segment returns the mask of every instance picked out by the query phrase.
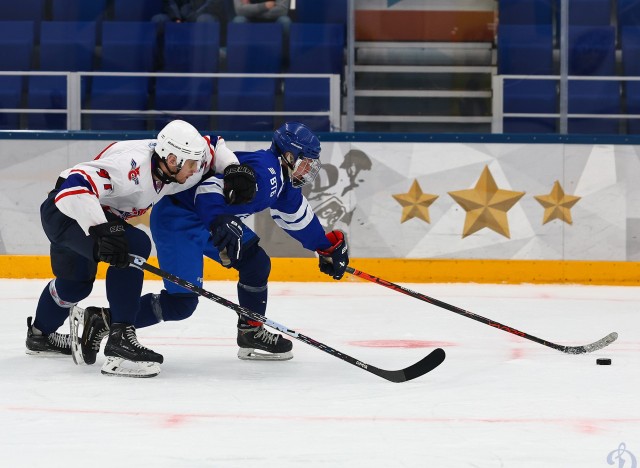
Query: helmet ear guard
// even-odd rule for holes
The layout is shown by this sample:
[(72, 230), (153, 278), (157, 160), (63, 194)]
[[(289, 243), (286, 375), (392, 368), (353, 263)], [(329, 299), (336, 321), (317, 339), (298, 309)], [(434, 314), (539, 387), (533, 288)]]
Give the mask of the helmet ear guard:
[[(289, 170), (293, 187), (300, 187), (313, 181), (321, 168), (321, 164), (319, 159), (321, 148), (319, 140), (315, 134), (304, 124), (296, 122), (287, 122), (274, 132), (271, 149), (280, 157)], [(293, 162), (287, 157), (287, 153), (293, 154)]]

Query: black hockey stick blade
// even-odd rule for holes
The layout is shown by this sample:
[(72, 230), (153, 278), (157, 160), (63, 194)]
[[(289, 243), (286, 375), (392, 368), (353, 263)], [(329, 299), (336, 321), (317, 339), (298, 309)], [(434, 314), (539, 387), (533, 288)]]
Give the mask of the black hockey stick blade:
[(144, 258), (129, 255), (129, 261), (132, 266), (159, 276), (203, 297), (207, 298), (232, 310), (243, 317), (256, 321), (331, 355), (366, 371), (392, 382), (399, 383), (415, 379), (431, 371), (437, 367), (444, 361), (446, 356), (443, 349), (437, 348), (418, 362), (406, 368), (399, 370), (385, 370), (363, 362), (300, 333), (228, 300), (161, 269), (147, 263)]
[(583, 354), (592, 352), (603, 348), (614, 342), (619, 337), (615, 331), (597, 341), (590, 344), (578, 346), (565, 346), (548, 341), (519, 330), (484, 317), (474, 313), (417, 292), (361, 271), (355, 269), (351, 267), (347, 267), (345, 271), (351, 274), (401, 293), (474, 320), (497, 329), (501, 330), (557, 350), (567, 354)]
[(440, 365), (445, 359), (446, 355), (444, 350), (440, 348), (437, 348), (428, 355), (416, 363), (404, 369), (391, 371), (374, 368), (373, 373), (389, 381), (399, 383), (409, 381), (421, 376), (431, 371)]
[(382, 369), (354, 358), (302, 334), (286, 328), (268, 319), (263, 318), (262, 323), (301, 341), (357, 367), (383, 378), (391, 382), (400, 383), (415, 379), (435, 369), (445, 360), (446, 356), (445, 352), (442, 348), (437, 348), (419, 361), (403, 369), (397, 370), (390, 370)]

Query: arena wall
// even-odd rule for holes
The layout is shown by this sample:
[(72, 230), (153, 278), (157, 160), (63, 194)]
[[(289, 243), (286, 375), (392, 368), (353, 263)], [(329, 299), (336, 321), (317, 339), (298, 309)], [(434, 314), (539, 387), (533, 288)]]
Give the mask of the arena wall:
[[(392, 281), (422, 282), (457, 281), (482, 282), (564, 282), (598, 284), (638, 284), (640, 251), (640, 145), (623, 143), (503, 142), (454, 142), (358, 141), (344, 137), (341, 141), (322, 141), (323, 169), (313, 185), (304, 191), (326, 230), (341, 229), (347, 233), (353, 267)], [(98, 154), (110, 141), (103, 136), (95, 139), (47, 139), (41, 136), (34, 139), (0, 139), (2, 182), (0, 186), (0, 277), (46, 278), (51, 275), (48, 263), (48, 242), (40, 226), (39, 206), (62, 170)], [(274, 259), (273, 280), (308, 281), (321, 280), (313, 253), (306, 251), (280, 230), (264, 212), (249, 223), (261, 237), (261, 243)], [(269, 146), (269, 141), (243, 141), (227, 139), (232, 150), (251, 150)], [(207, 279), (234, 279), (234, 275), (216, 264), (207, 264)], [(134, 221), (147, 232), (148, 217)]]

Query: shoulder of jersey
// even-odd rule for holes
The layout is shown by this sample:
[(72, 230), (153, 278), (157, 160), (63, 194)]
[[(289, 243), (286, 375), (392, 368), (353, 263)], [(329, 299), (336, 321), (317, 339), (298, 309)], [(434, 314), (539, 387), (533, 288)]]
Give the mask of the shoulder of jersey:
[(140, 162), (147, 159), (150, 160), (155, 146), (156, 140), (127, 140), (116, 142), (108, 147), (95, 159), (101, 159), (117, 157), (124, 153), (140, 159)]

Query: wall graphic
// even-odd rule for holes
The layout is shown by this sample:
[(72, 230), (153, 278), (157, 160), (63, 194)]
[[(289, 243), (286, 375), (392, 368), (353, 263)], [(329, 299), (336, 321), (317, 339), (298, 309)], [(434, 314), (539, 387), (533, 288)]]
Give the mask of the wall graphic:
[[(326, 230), (341, 229), (348, 234), (351, 257), (587, 260), (640, 261), (640, 146), (618, 145), (410, 143), (340, 143), (322, 142), (323, 167), (317, 179), (303, 190)], [(48, 243), (40, 226), (39, 206), (62, 170), (81, 161), (93, 158), (109, 141), (21, 141), (3, 140), (0, 155), (0, 254), (48, 254)], [(312, 256), (278, 228), (266, 212), (251, 221), (268, 252), (275, 257)], [(229, 142), (229, 147), (236, 150), (253, 150), (270, 146), (267, 142)], [(145, 219), (134, 221), (143, 227)]]

